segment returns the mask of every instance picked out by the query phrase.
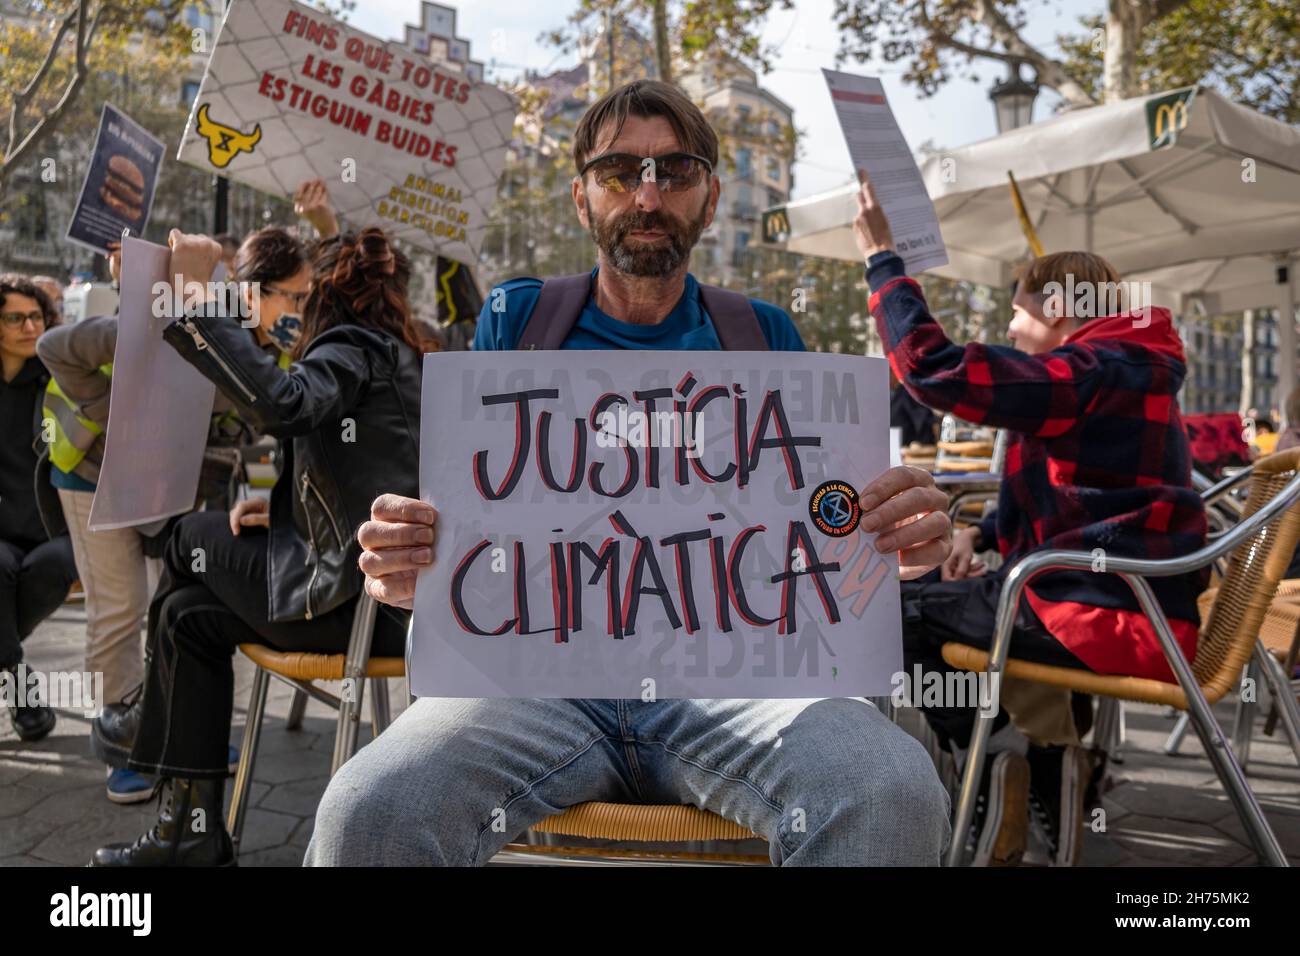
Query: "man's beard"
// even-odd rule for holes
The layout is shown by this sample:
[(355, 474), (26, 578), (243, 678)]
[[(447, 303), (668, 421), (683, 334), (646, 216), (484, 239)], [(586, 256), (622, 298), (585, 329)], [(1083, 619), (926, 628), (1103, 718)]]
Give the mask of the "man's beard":
[[(663, 277), (673, 274), (685, 263), (704, 228), (707, 209), (707, 198), (695, 219), (687, 221), (667, 213), (662, 209), (646, 212), (634, 208), (625, 214), (602, 221), (594, 213), (588, 198), (586, 205), (591, 234), (609, 264), (623, 274), (641, 277)], [(627, 239), (630, 232), (659, 230), (664, 236), (650, 243)]]

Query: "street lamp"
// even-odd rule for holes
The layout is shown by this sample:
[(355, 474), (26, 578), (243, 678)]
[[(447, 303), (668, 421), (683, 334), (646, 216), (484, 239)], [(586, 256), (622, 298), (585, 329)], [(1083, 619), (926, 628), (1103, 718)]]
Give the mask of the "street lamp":
[(998, 133), (1002, 134), (1028, 124), (1032, 121), (1032, 112), (1033, 104), (1039, 89), (1037, 84), (1028, 82), (1020, 77), (1018, 61), (1010, 61), (1010, 77), (991, 88), (989, 96), (994, 104)]

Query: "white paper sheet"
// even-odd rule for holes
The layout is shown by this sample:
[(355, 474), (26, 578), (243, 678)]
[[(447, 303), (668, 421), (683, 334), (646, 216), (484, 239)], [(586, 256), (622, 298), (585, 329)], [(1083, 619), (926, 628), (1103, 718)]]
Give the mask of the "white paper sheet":
[(892, 112), (879, 79), (823, 69), (824, 74), (855, 170), (863, 167), (870, 177), (874, 190), (889, 219), (896, 247), (910, 275), (946, 264), (948, 259), (933, 204), (928, 194), (918, 166)]
[(89, 521), (91, 531), (148, 524), (193, 509), (216, 388), (164, 341), (161, 333), (171, 319), (154, 315), (154, 283), (168, 281), (169, 248), (129, 237), (122, 243), (122, 273), (118, 333), (114, 358), (109, 420), (103, 461)]
[[(879, 358), (808, 353), (618, 352), (547, 352), (436, 353), (425, 356), (421, 448), (421, 495), (439, 510), (435, 564), (418, 577), (409, 672), (413, 694), (450, 697), (785, 698), (887, 695), (902, 659), (896, 555), (881, 556), (857, 523), (856, 492), (889, 467), (887, 365)], [(632, 392), (663, 388), (656, 412), (712, 396), (696, 413), (699, 459), (678, 461), (677, 442), (660, 448), (653, 470), (648, 447), (603, 447), (596, 433), (601, 396), (623, 395), (629, 411), (645, 410)], [(508, 395), (549, 388), (556, 394), (529, 400), (527, 440), (517, 435), (517, 406)], [(778, 418), (762, 411), (779, 400), (794, 447), (759, 444), (778, 438)], [(613, 595), (608, 572), (596, 576), (592, 558), (602, 552), (618, 565)], [(698, 531), (704, 538), (675, 546), (663, 538)], [(740, 484), (737, 447), (755, 467)], [(622, 497), (602, 496), (592, 482), (612, 492), (635, 480)], [(638, 438), (631, 417), (617, 432)], [(504, 403), (483, 403), (487, 396), (507, 396)], [(581, 573), (571, 578), (576, 553)], [(640, 566), (641, 588), (631, 585)]]

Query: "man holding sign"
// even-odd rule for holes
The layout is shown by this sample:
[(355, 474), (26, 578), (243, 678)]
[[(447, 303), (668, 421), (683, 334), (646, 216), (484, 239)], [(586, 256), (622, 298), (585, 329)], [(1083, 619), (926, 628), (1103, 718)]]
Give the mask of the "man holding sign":
[[(308, 864), (480, 865), (529, 826), (573, 804), (600, 799), (695, 804), (734, 819), (770, 841), (772, 862), (796, 865), (935, 864), (949, 836), (945, 793), (923, 748), (862, 699), (570, 699), (425, 697), (416, 701), (391, 728), (340, 770), (320, 803)], [(591, 108), (576, 130), (572, 193), (578, 218), (598, 244), (595, 274), (548, 281), (515, 279), (493, 290), (480, 316), (475, 350), (590, 349), (804, 351), (790, 317), (776, 307), (700, 286), (687, 271), (690, 250), (712, 218), (720, 196), (717, 137), (699, 110), (675, 86), (639, 80), (612, 92)], [(857, 492), (861, 529), (877, 533), (875, 551), (897, 554), (902, 577), (915, 577), (941, 564), (951, 549), (945, 497), (923, 471), (894, 467)], [(424, 501), (385, 494), (358, 533), (368, 593), (384, 603), (412, 608), (417, 573), (433, 564), (437, 512)]]

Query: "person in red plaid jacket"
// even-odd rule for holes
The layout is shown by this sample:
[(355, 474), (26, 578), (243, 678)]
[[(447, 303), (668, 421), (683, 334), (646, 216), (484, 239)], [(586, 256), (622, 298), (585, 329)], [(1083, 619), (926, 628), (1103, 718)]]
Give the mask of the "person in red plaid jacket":
[[(1071, 251), (1038, 258), (1022, 269), (1013, 301), (1012, 346), (952, 343), (928, 310), (920, 285), (905, 274), (888, 222), (863, 171), (854, 236), (867, 264), (871, 310), (894, 373), (917, 400), (967, 421), (1008, 430), (1009, 438), (996, 515), (958, 535), (940, 581), (903, 584), (906, 670), (950, 672), (939, 651), (946, 640), (989, 648), (1003, 575), (983, 575), (973, 554), (996, 545), (1006, 568), (1028, 552), (1047, 548), (1092, 551), (1100, 571), (1106, 555), (1158, 559), (1184, 555), (1205, 545), (1207, 525), (1203, 504), (1190, 483), (1191, 455), (1176, 396), (1187, 371), (1183, 348), (1168, 310), (1148, 307), (1111, 315), (1086, 306), (1111, 300), (1120, 278), (1104, 258)], [(1064, 570), (1039, 576), (1029, 585), (1013, 631), (1010, 656), (1043, 663), (1169, 681), (1174, 680), (1155, 633), (1128, 587), (1117, 575)], [(1016, 751), (1025, 745), (1003, 712), (998, 714), (985, 782), (987, 790), (973, 841), (981, 862), (1015, 862), (1024, 850), (1026, 832), (1025, 793), (1055, 863), (1073, 863), (1078, 855), (1088, 763), (1079, 746), (1027, 746), (1027, 759)], [(1149, 580), (1187, 659), (1194, 657), (1199, 624), (1196, 598), (1206, 585), (1204, 572)], [(928, 723), (959, 753), (967, 745), (977, 711), (968, 706), (925, 707)]]

